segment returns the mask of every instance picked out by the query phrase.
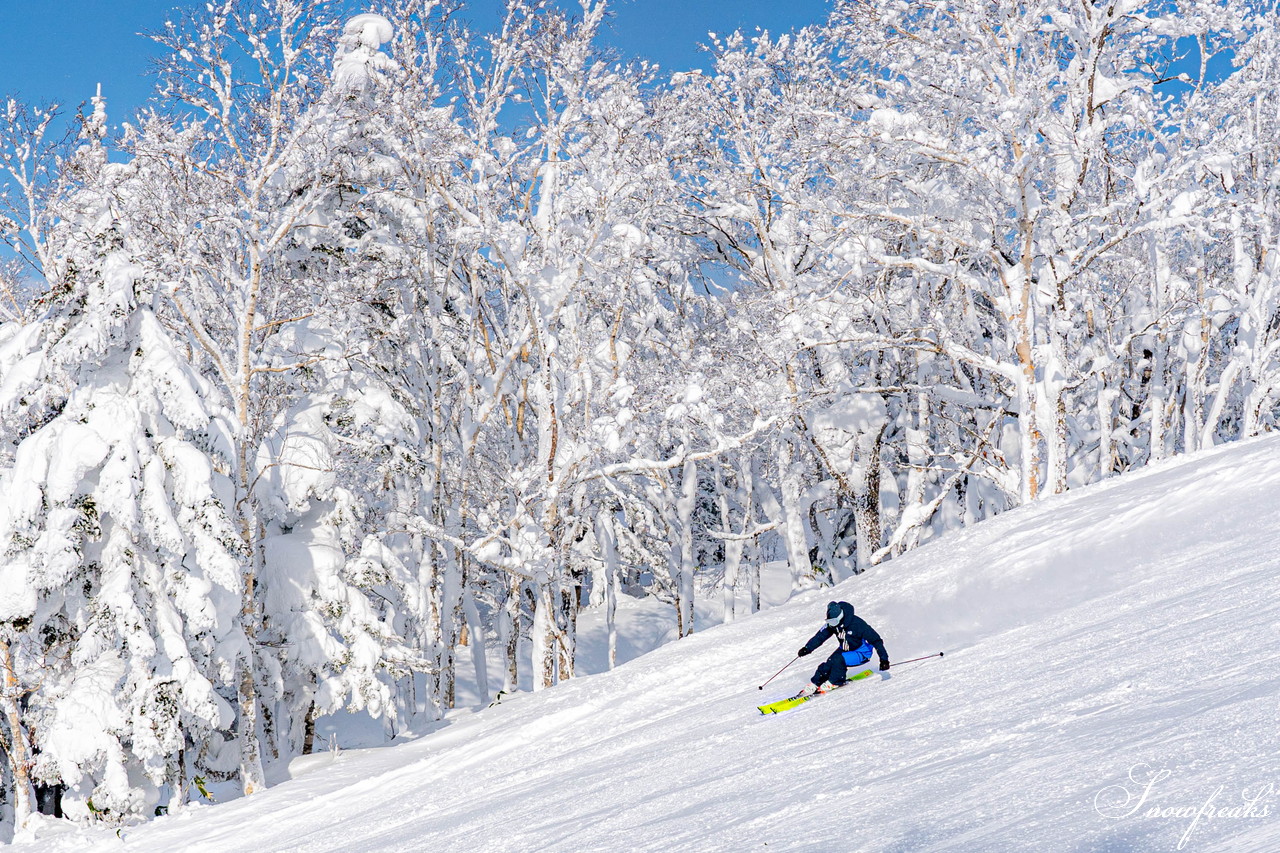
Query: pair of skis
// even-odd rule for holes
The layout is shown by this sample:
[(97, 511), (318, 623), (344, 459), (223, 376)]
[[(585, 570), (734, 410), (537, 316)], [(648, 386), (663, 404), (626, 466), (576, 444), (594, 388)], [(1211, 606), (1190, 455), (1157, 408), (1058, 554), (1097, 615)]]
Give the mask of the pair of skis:
[[(825, 694), (831, 690), (820, 693), (815, 693), (805, 696), (797, 696), (758, 706), (758, 710), (763, 714), (776, 714), (789, 710)], [(873, 670), (865, 670), (849, 676), (845, 683), (867, 679), (873, 674)]]
[[(757, 707), (762, 714), (775, 714), (790, 710), (825, 693), (816, 693), (806, 696), (796, 696)], [(933, 658), (943, 658), (946, 653), (941, 651), (936, 653), (898, 662), (895, 666), (923, 661)], [(847, 678), (846, 683), (854, 681), (865, 680), (873, 674), (873, 670), (865, 670), (851, 675)], [(766, 684), (782, 672), (781, 670), (765, 682)], [(763, 689), (763, 684), (759, 689)]]

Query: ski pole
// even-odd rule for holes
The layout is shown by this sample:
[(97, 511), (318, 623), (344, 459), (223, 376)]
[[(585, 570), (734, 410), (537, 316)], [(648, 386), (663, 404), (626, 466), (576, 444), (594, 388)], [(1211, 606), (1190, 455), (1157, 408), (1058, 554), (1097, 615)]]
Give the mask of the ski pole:
[(793, 660), (764, 682), (764, 684), (758, 686), (758, 689), (763, 690), (763, 687), (783, 672), (787, 668), (801, 658), (798, 654)]
[(940, 652), (904, 661), (893, 663), (892, 666), (900, 666), (909, 663), (929, 659), (935, 657), (943, 657), (945, 653), (940, 651)]

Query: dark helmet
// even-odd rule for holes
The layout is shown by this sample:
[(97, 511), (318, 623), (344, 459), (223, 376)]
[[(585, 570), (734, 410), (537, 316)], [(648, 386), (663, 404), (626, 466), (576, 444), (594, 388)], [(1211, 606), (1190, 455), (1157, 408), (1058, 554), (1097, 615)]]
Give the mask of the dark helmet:
[(828, 625), (834, 626), (844, 619), (844, 611), (841, 602), (832, 601), (827, 606), (826, 614)]

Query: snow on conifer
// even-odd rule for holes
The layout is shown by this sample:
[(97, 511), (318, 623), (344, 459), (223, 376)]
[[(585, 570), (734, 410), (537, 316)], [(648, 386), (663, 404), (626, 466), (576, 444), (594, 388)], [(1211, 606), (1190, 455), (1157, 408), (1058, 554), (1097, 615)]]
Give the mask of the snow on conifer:
[(32, 780), (65, 785), (64, 807), (72, 816), (140, 814), (159, 800), (161, 785), (180, 790), (200, 767), (221, 769), (212, 734), (230, 725), (233, 708), (218, 690), (219, 672), (234, 654), (242, 556), (225, 507), (230, 487), (224, 474), (228, 415), (187, 360), (182, 341), (155, 315), (153, 284), (134, 260), (137, 245), (113, 213), (115, 197), (128, 186), (129, 169), (106, 163), (94, 138), (77, 153), (82, 182), (64, 200), (68, 214), (60, 227), (62, 279), (41, 316), (5, 346), (3, 396), (6, 437), (17, 443), (12, 465), (0, 472), (0, 541), (6, 542), (0, 607), (15, 684), (3, 701), (22, 701), (33, 754)]

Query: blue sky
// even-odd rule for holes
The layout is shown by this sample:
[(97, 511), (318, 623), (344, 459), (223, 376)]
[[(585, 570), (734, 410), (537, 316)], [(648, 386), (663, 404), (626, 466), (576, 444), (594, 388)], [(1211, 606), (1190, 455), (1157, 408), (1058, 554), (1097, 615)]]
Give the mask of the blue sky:
[[(175, 7), (196, 5), (172, 0), (0, 0), (0, 96), (15, 95), (34, 103), (56, 101), (73, 113), (75, 106), (93, 95), (96, 84), (102, 83), (113, 125), (145, 101), (154, 82), (146, 74), (155, 45), (137, 33), (159, 28)], [(739, 28), (752, 32), (757, 26), (778, 33), (824, 19), (830, 5), (829, 0), (615, 0), (611, 7), (615, 14), (605, 40), (628, 57), (650, 58), (671, 71), (706, 66), (697, 46), (706, 42), (706, 32), (726, 33)], [(464, 15), (485, 28), (497, 22), (501, 0), (468, 0)]]

